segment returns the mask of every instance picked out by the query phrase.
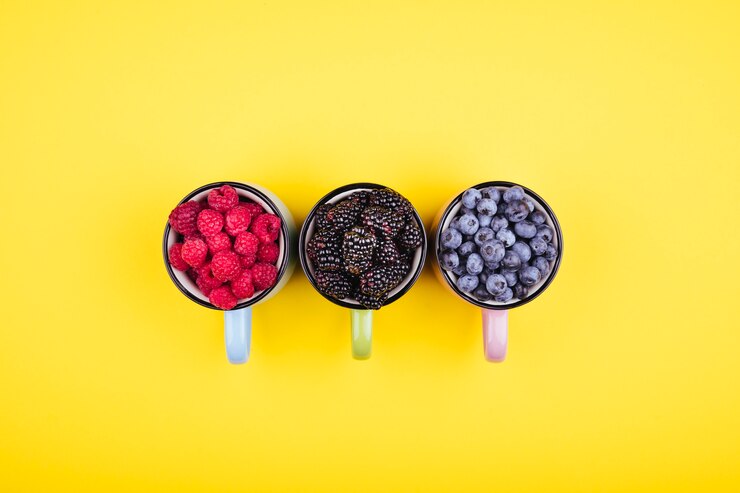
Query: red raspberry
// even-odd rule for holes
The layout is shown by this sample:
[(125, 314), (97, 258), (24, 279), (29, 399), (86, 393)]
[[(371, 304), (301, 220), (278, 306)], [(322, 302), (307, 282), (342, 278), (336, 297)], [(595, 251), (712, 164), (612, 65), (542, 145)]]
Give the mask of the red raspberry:
[(225, 222), (225, 228), (227, 233), (232, 236), (236, 236), (240, 233), (247, 230), (251, 221), (251, 216), (248, 210), (243, 206), (236, 206), (227, 212)]
[(220, 232), (206, 239), (206, 240), (210, 253), (214, 254), (219, 251), (231, 249), (231, 240), (227, 233), (224, 232)]
[(264, 210), (260, 205), (255, 203), (256, 202), (246, 202), (242, 204), (242, 205), (249, 210), (250, 214), (252, 218), (253, 219), (260, 215), (264, 212)]
[(208, 251), (208, 247), (204, 241), (198, 238), (189, 238), (191, 239), (186, 239), (181, 250), (181, 255), (184, 261), (189, 265), (193, 267), (199, 267), (205, 262)]
[(208, 203), (211, 208), (219, 212), (225, 213), (238, 204), (239, 200), (239, 197), (235, 189), (229, 185), (224, 185), (218, 189), (211, 190), (208, 195)]
[(214, 210), (207, 209), (200, 212), (197, 218), (197, 229), (206, 237), (214, 236), (222, 230), (224, 223), (223, 215)]
[(259, 247), (257, 258), (260, 262), (272, 264), (276, 263), (279, 256), (280, 250), (279, 246), (275, 243), (262, 243)]
[(258, 216), (252, 223), (250, 231), (255, 234), (261, 243), (268, 243), (273, 242), (278, 238), (280, 231), (281, 221), (279, 217), (272, 214), (266, 213)]
[(211, 270), (211, 262), (207, 261), (201, 266), (193, 270), (197, 276), (196, 284), (204, 295), (208, 296), (212, 290), (222, 285), (223, 283), (214, 277)]
[(241, 269), (249, 269), (253, 267), (256, 261), (256, 254), (252, 253), (253, 254), (243, 255), (239, 255)]
[(200, 204), (194, 201), (189, 201), (179, 205), (174, 209), (171, 212), (169, 216), (169, 224), (175, 231), (185, 236), (188, 236), (197, 232), (196, 220), (201, 208)]
[(244, 232), (238, 234), (234, 242), (234, 251), (241, 255), (254, 255), (257, 253), (259, 246), (259, 239), (253, 234), (244, 230)]
[(181, 243), (174, 243), (170, 248), (168, 252), (168, 256), (170, 265), (174, 268), (181, 271), (187, 271), (189, 267), (188, 263), (184, 261), (181, 255), (183, 244)]
[(250, 298), (253, 296), (255, 291), (252, 279), (252, 274), (250, 270), (245, 270), (235, 279), (231, 281), (231, 289), (234, 295), (239, 299)]
[(241, 270), (240, 263), (238, 255), (231, 251), (224, 250), (216, 253), (213, 257), (211, 263), (211, 267), (214, 277), (222, 281), (227, 281), (233, 279), (238, 276)]
[(186, 272), (186, 274), (191, 281), (196, 282), (198, 276), (196, 271), (192, 268), (188, 268), (188, 269)]
[(252, 269), (252, 278), (255, 289), (259, 291), (272, 287), (275, 284), (277, 276), (277, 269), (274, 265), (265, 263), (256, 263)]
[(222, 286), (211, 290), (209, 297), (209, 301), (218, 308), (225, 310), (229, 310), (237, 305), (238, 301), (228, 286)]

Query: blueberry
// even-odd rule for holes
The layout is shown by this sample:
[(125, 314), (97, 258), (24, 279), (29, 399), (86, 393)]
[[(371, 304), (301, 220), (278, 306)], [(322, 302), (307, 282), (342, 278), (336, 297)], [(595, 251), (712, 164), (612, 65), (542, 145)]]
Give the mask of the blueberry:
[(480, 255), (485, 262), (489, 263), (500, 262), (503, 258), (505, 254), (505, 249), (504, 245), (501, 241), (497, 240), (493, 240), (485, 243), (480, 247)]
[(482, 197), (481, 191), (472, 188), (465, 191), (462, 195), (461, 201), (463, 206), (469, 209), (474, 209), (479, 201)]
[(490, 271), (488, 269), (484, 268), (482, 272), (478, 275), (479, 281), (482, 284), (484, 284), (489, 276), (491, 275)]
[(471, 214), (475, 215), (476, 214), (476, 210), (474, 209), (463, 207), (461, 207), (458, 212), (458, 216), (461, 216), (467, 214)]
[(527, 220), (523, 220), (514, 224), (514, 231), (518, 236), (522, 238), (529, 239), (534, 238), (537, 233), (537, 227), (534, 223)]
[(553, 236), (553, 231), (551, 227), (545, 224), (537, 225), (537, 231), (535, 236), (544, 239), (548, 243), (552, 242)]
[(471, 253), (475, 252), (477, 247), (473, 241), (467, 241), (462, 243), (457, 250), (458, 255), (465, 257), (469, 256)]
[(476, 299), (483, 302), (488, 301), (492, 299), (492, 295), (488, 292), (485, 286), (479, 283), (479, 286), (474, 290), (473, 294)]
[(503, 269), (511, 271), (516, 271), (520, 269), (521, 265), (521, 259), (513, 250), (508, 250), (502, 260), (501, 263)]
[(526, 266), (521, 269), (518, 274), (519, 280), (523, 285), (528, 286), (532, 286), (541, 280), (541, 272), (536, 267), (532, 266)]
[(538, 225), (540, 224), (544, 224), (546, 222), (547, 218), (546, 214), (544, 212), (537, 210), (535, 210), (530, 214), (529, 219), (532, 222)]
[(439, 259), (440, 265), (444, 270), (451, 271), (459, 266), (459, 258), (458, 254), (454, 251), (450, 250), (446, 250), (441, 253)]
[(543, 256), (546, 260), (550, 261), (554, 261), (557, 257), (557, 249), (553, 246), (555, 245), (549, 244), (551, 245), (548, 245), (545, 253)]
[(498, 215), (493, 217), (490, 227), (496, 232), (497, 232), (508, 227), (508, 221), (503, 215)]
[(504, 212), (505, 217), (511, 222), (518, 222), (524, 220), (529, 214), (529, 209), (523, 201), (519, 200), (514, 200), (506, 205)]
[(496, 239), (500, 240), (505, 245), (503, 246), (509, 247), (513, 245), (516, 241), (516, 237), (512, 231), (506, 228), (499, 230), (496, 234)]
[(479, 281), (477, 276), (467, 274), (467, 275), (460, 276), (457, 282), (457, 287), (462, 291), (466, 293), (472, 293), (478, 285)]
[(477, 217), (479, 221), (479, 225), (481, 228), (486, 227), (490, 227), (493, 218), (494, 217), (485, 215), (479, 214), (478, 213)]
[(518, 277), (516, 273), (517, 272), (509, 271), (503, 271), (502, 274), (506, 280), (508, 286), (511, 287), (518, 283)]
[(456, 249), (461, 245), (462, 241), (462, 234), (456, 229), (451, 228), (447, 228), (441, 233), (440, 238), (440, 246), (444, 249)]
[(513, 186), (505, 191), (503, 194), (503, 200), (508, 203), (510, 203), (513, 201), (519, 201), (524, 199), (525, 195), (523, 189), (519, 186)]
[(543, 239), (539, 237), (535, 237), (530, 240), (529, 245), (534, 255), (541, 255), (545, 253), (547, 246), (547, 242)]
[(499, 302), (507, 302), (513, 298), (513, 294), (512, 289), (507, 287), (503, 293), (497, 296), (494, 296), (494, 301)]
[(535, 204), (533, 200), (528, 197), (525, 197), (523, 200), (528, 207), (531, 214), (535, 209)]
[(492, 216), (496, 214), (497, 210), (497, 206), (496, 202), (488, 198), (484, 198), (479, 201), (475, 209), (482, 215), (488, 216)]
[(532, 252), (529, 246), (525, 243), (521, 241), (517, 241), (512, 245), (511, 250), (517, 254), (521, 260), (523, 264), (529, 261), (532, 256)]
[(518, 298), (518, 299), (522, 300), (526, 298), (528, 294), (528, 288), (522, 284), (515, 284), (512, 289), (514, 297)]
[(487, 242), (494, 240), (495, 234), (492, 229), (488, 228), (481, 228), (474, 234), (474, 241), (476, 245), (480, 246)]
[(476, 253), (471, 253), (468, 257), (466, 261), (466, 267), (468, 274), (474, 275), (478, 275), (483, 271), (484, 265), (483, 260), (480, 255)]
[(486, 282), (486, 288), (490, 294), (496, 296), (502, 294), (507, 288), (507, 282), (503, 275), (498, 274), (494, 274), (489, 276)]
[(533, 266), (537, 268), (540, 272), (543, 278), (549, 274), (550, 268), (549, 262), (545, 258), (541, 257), (536, 257), (532, 263)]
[(467, 273), (466, 268), (466, 267), (463, 263), (459, 263), (461, 264), (459, 265), (452, 270), (452, 273), (458, 276), (461, 276)]
[(489, 274), (495, 273), (500, 267), (500, 262), (494, 261), (490, 262), (485, 262), (485, 266), (488, 271)]
[(459, 224), (458, 228), (463, 234), (467, 235), (471, 235), (475, 234), (479, 227), (479, 223), (477, 217), (472, 214), (465, 214), (459, 218)]
[(485, 198), (492, 199), (494, 202), (499, 203), (501, 198), (501, 194), (499, 190), (495, 187), (488, 187), (481, 190), (482, 197)]

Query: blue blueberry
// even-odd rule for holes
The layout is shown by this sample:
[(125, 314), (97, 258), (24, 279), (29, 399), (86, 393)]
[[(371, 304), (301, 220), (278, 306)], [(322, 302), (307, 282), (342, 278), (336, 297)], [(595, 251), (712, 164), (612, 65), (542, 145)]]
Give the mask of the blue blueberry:
[(481, 192), (476, 189), (472, 188), (465, 191), (462, 195), (461, 201), (463, 206), (469, 209), (474, 209), (479, 201), (481, 200), (482, 196)]
[(546, 222), (547, 218), (546, 214), (544, 212), (537, 210), (535, 210), (530, 214), (529, 219), (532, 222), (538, 225), (540, 224), (544, 224)]
[(533, 200), (528, 197), (525, 197), (523, 200), (528, 207), (531, 214), (535, 209), (535, 204)]
[(505, 217), (501, 215), (493, 216), (490, 227), (496, 232), (497, 232), (508, 227), (508, 221)]
[(454, 217), (450, 222), (448, 227), (450, 228), (459, 230), (459, 217)]
[(475, 252), (477, 247), (473, 241), (467, 241), (462, 243), (457, 250), (458, 255), (465, 257), (469, 256), (471, 253)]
[(547, 246), (547, 242), (543, 239), (539, 237), (535, 237), (530, 240), (529, 245), (534, 255), (541, 255), (545, 253)]
[(520, 258), (523, 264), (529, 261), (532, 256), (532, 252), (530, 247), (525, 243), (521, 241), (517, 241), (512, 245), (511, 250), (515, 252)]
[(519, 299), (521, 300), (525, 299), (528, 295), (528, 287), (522, 284), (515, 284), (512, 289), (514, 297)]
[(545, 224), (537, 225), (537, 232), (535, 236), (544, 239), (548, 243), (552, 242), (554, 232), (551, 227)]
[(472, 235), (476, 233), (479, 227), (479, 223), (477, 217), (472, 214), (465, 214), (459, 218), (458, 229), (465, 235)]
[(494, 216), (490, 216), (479, 214), (478, 213), (477, 217), (479, 221), (479, 226), (482, 228), (487, 227), (485, 228), (490, 227), (493, 217)]
[(523, 220), (514, 224), (514, 231), (518, 236), (522, 238), (529, 239), (534, 238), (537, 233), (537, 227), (534, 223), (527, 220)]
[(543, 279), (549, 273), (550, 267), (549, 263), (545, 258), (541, 257), (536, 257), (532, 263), (533, 266), (537, 268), (540, 272)]
[(473, 293), (474, 297), (480, 301), (486, 302), (492, 299), (492, 295), (488, 292), (484, 284), (479, 284), (479, 286), (475, 289)]
[(478, 277), (473, 275), (467, 274), (459, 277), (457, 282), (457, 286), (462, 292), (469, 293), (473, 292), (479, 283)]
[(478, 275), (479, 281), (481, 284), (485, 284), (485, 283), (487, 279), (491, 274), (491, 273), (488, 269), (484, 268), (482, 272)]
[(520, 283), (526, 286), (532, 286), (541, 280), (541, 273), (539, 269), (533, 266), (525, 266), (520, 270), (518, 275)]
[(485, 287), (489, 293), (495, 296), (502, 294), (507, 288), (507, 281), (502, 275), (498, 274), (493, 274), (487, 278)]
[(481, 256), (485, 262), (490, 263), (500, 262), (503, 258), (505, 254), (505, 249), (504, 245), (501, 241), (497, 240), (493, 240), (485, 243), (481, 246), (479, 251)]
[(485, 262), (486, 269), (489, 271), (489, 274), (495, 273), (500, 267), (500, 262), (496, 261), (491, 261), (493, 262)]
[(520, 201), (524, 199), (525, 195), (523, 189), (519, 186), (513, 186), (505, 191), (503, 194), (503, 200), (508, 203), (515, 201)]
[(528, 216), (530, 212), (528, 207), (523, 201), (519, 200), (515, 200), (508, 203), (505, 208), (504, 214), (508, 221), (513, 222), (518, 222), (524, 220)]
[(522, 262), (520, 257), (512, 250), (508, 250), (503, 258), (501, 262), (502, 269), (512, 271), (516, 271), (520, 269)]
[(466, 267), (464, 263), (461, 263), (451, 271), (451, 272), (457, 276), (461, 276), (467, 274), (467, 272)]
[(466, 267), (468, 274), (474, 275), (478, 275), (483, 271), (484, 265), (484, 261), (478, 253), (473, 253), (468, 256), (466, 263)]
[(459, 266), (459, 256), (455, 251), (451, 250), (446, 250), (441, 253), (439, 258), (440, 262), (440, 265), (444, 270), (451, 271)]
[(464, 207), (461, 207), (458, 211), (458, 216), (461, 216), (467, 214), (471, 214), (476, 215), (476, 211), (473, 207), (473, 209)]
[(440, 238), (440, 246), (444, 249), (456, 249), (461, 245), (462, 241), (462, 235), (459, 230), (451, 228), (447, 228), (441, 233)]
[(557, 257), (557, 249), (553, 246), (555, 245), (549, 244), (551, 245), (548, 245), (545, 253), (543, 256), (546, 260), (550, 261), (554, 261)]
[(487, 242), (491, 241), (495, 239), (495, 234), (492, 229), (488, 228), (481, 228), (474, 234), (474, 241), (476, 245), (480, 246)]
[(516, 272), (512, 271), (503, 271), (502, 274), (506, 280), (507, 284), (509, 287), (513, 287), (518, 281), (518, 277)]
[(501, 194), (499, 190), (495, 187), (488, 187), (481, 190), (482, 197), (485, 198), (492, 199), (494, 202), (499, 203), (501, 198)]
[(483, 198), (477, 203), (476, 209), (479, 214), (487, 216), (494, 216), (497, 211), (497, 205), (495, 201), (491, 199), (487, 198)]
[(516, 241), (516, 237), (512, 231), (505, 228), (500, 230), (496, 234), (496, 238), (504, 244), (504, 246), (509, 247), (513, 245)]
[(510, 301), (513, 297), (513, 292), (511, 288), (507, 287), (503, 293), (497, 296), (494, 296), (494, 301), (499, 302), (506, 302)]

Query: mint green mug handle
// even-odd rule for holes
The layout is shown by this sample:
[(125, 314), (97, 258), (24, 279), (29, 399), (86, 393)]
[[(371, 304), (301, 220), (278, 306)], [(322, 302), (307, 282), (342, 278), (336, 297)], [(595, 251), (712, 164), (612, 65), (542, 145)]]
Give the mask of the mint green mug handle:
[(372, 310), (351, 309), (351, 331), (352, 353), (353, 358), (358, 359), (367, 359), (371, 356), (372, 342)]

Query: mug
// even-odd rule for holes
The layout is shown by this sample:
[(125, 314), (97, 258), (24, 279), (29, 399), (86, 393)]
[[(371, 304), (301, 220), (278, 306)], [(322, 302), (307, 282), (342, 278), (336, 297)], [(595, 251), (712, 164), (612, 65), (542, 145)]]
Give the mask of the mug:
[[(257, 185), (238, 182), (224, 181), (205, 185), (191, 192), (180, 201), (178, 205), (191, 200), (198, 201), (205, 201), (209, 192), (224, 185), (231, 185), (240, 197), (251, 200), (260, 205), (267, 212), (278, 216), (281, 220), (281, 231), (278, 238), (279, 254), (276, 264), (278, 270), (276, 282), (273, 286), (264, 290), (255, 292), (251, 298), (240, 300), (232, 310), (224, 310), (225, 345), (228, 361), (234, 364), (246, 363), (249, 359), (251, 344), (251, 321), (252, 305), (266, 301), (280, 291), (287, 283), (294, 269), (296, 261), (294, 240), (296, 236), (296, 227), (291, 213), (282, 201), (270, 191)], [(208, 297), (203, 294), (186, 272), (173, 269), (168, 260), (168, 252), (171, 245), (178, 241), (179, 234), (167, 223), (164, 232), (162, 248), (166, 269), (172, 281), (183, 294), (192, 301), (202, 306), (216, 310), (222, 310), (209, 302)]]
[(440, 261), (441, 248), (440, 241), (441, 232), (448, 228), (462, 206), (461, 202), (464, 191), (452, 198), (439, 212), (433, 224), (434, 272), (440, 282), (464, 301), (482, 308), (484, 355), (489, 362), (501, 362), (506, 358), (508, 339), (508, 310), (526, 304), (541, 294), (551, 283), (558, 271), (563, 252), (562, 230), (554, 213), (548, 204), (538, 195), (526, 187), (508, 181), (489, 181), (470, 187), (481, 190), (490, 187), (497, 187), (501, 192), (514, 186), (519, 186), (524, 190), (525, 198), (530, 199), (538, 209), (545, 213), (546, 218), (545, 222), (554, 232), (552, 243), (557, 249), (558, 254), (550, 267), (549, 274), (529, 289), (528, 295), (523, 299), (513, 299), (508, 302), (482, 301), (458, 288), (455, 274), (442, 269)]
[[(315, 229), (315, 218), (318, 208), (325, 204), (336, 204), (355, 192), (388, 188), (384, 186), (372, 183), (356, 183), (337, 188), (330, 192), (318, 201), (308, 214), (301, 229), (299, 239), (299, 255), (302, 268), (310, 283), (320, 294), (333, 303), (339, 306), (350, 309), (352, 354), (355, 359), (366, 359), (370, 357), (372, 348), (372, 316), (373, 310), (368, 309), (352, 298), (337, 299), (322, 292), (317, 284), (313, 262), (307, 256), (307, 244), (313, 236)], [(421, 245), (415, 250), (409, 271), (400, 283), (389, 292), (387, 300), (382, 304), (385, 306), (398, 300), (411, 288), (418, 278), (422, 270), (426, 256), (427, 239), (423, 223), (417, 211), (411, 206), (412, 217), (417, 224), (421, 232)]]

